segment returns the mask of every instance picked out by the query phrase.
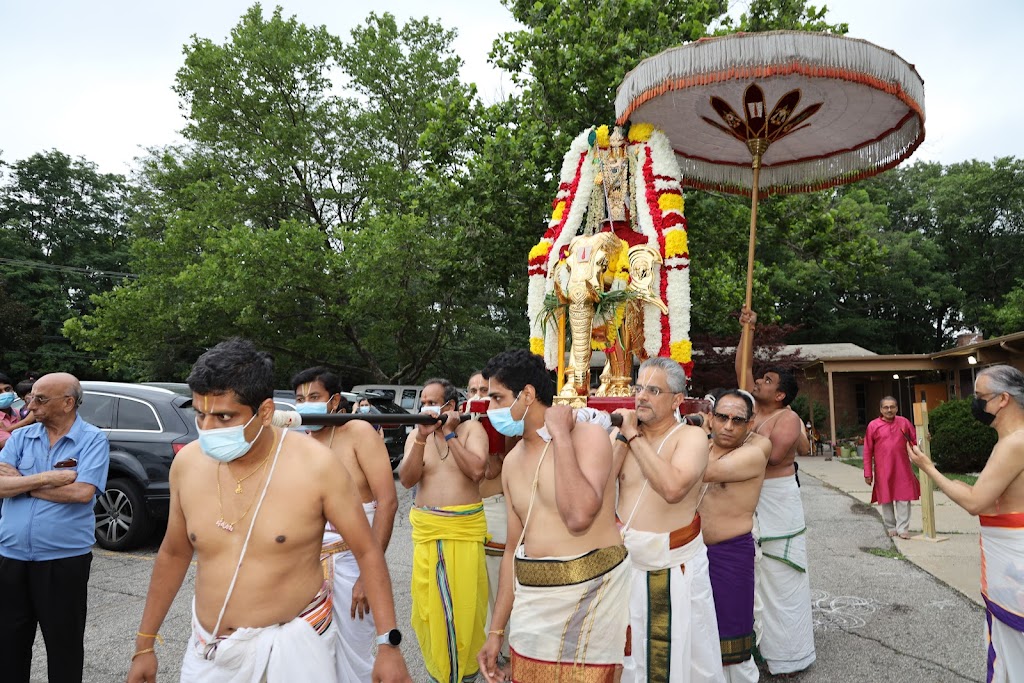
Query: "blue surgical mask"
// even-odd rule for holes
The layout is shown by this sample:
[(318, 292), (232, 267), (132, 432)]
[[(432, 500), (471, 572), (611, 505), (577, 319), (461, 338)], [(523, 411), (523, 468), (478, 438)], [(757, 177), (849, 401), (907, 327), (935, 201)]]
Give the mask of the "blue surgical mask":
[(441, 414), (442, 410), (447, 403), (438, 406), (421, 406), (421, 412), (437, 417)]
[[(327, 408), (328, 402), (307, 402), (296, 404), (296, 411), (301, 415), (326, 415), (328, 412)], [(301, 429), (305, 429), (311, 431), (316, 431), (322, 429), (323, 425), (302, 425)]]
[(252, 418), (244, 425), (235, 426), (204, 430), (197, 427), (199, 434), (198, 441), (203, 452), (218, 461), (228, 463), (245, 455), (262, 432), (263, 425), (252, 442), (246, 441), (244, 430), (256, 417), (255, 413)]
[(360, 413), (367, 414), (365, 413), (370, 413), (370, 408), (369, 404), (364, 406), (359, 406), (358, 411)]
[(16, 398), (15, 392), (5, 392), (0, 394), (0, 409), (5, 409), (11, 406)]
[(529, 408), (525, 411), (522, 419), (516, 421), (512, 416), (511, 409), (518, 401), (518, 399), (521, 395), (521, 391), (511, 406), (487, 411), (487, 415), (491, 423), (495, 430), (504, 435), (509, 437), (522, 436), (525, 428), (525, 418)]

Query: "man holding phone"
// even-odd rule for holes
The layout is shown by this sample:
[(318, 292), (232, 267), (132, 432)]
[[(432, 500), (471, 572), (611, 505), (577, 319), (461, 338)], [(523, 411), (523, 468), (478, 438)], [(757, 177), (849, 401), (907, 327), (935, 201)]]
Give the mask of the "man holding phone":
[(865, 482), (872, 487), (872, 503), (879, 503), (885, 529), (890, 537), (910, 538), (909, 529), (911, 501), (920, 499), (920, 486), (913, 472), (907, 452), (907, 443), (917, 445), (916, 432), (912, 423), (898, 414), (897, 400), (887, 395), (880, 401), (880, 417), (875, 419), (868, 425), (864, 441), (864, 472)]

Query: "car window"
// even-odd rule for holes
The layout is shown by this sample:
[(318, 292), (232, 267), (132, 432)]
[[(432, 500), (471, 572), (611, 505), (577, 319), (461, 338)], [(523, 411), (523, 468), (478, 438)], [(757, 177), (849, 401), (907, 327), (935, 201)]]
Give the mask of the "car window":
[(407, 389), (402, 391), (401, 407), (407, 409), (412, 409), (416, 406), (417, 392), (415, 389)]
[(395, 397), (395, 391), (387, 389), (372, 389), (373, 394), (386, 398), (391, 401), (393, 401)]
[(153, 408), (145, 402), (124, 397), (120, 397), (117, 406), (116, 428), (122, 430), (134, 430), (159, 431), (161, 426)]
[(107, 395), (84, 392), (82, 405), (78, 408), (78, 413), (83, 420), (101, 429), (111, 429), (113, 424), (113, 414), (116, 397)]

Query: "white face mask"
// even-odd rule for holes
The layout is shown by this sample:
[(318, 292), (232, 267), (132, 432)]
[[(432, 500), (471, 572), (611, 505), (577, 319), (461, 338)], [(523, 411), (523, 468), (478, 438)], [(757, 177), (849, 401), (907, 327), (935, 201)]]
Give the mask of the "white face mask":
[(446, 403), (439, 406), (429, 406), (425, 405), (421, 407), (421, 412), (437, 417), (440, 415), (445, 405), (447, 405), (447, 401)]

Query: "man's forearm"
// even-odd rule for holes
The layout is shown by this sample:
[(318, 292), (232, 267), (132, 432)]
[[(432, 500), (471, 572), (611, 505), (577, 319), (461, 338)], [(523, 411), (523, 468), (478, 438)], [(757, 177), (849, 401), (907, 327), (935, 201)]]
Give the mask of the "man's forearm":
[(484, 477), (486, 466), (486, 457), (481, 457), (467, 448), (456, 438), (448, 441), (448, 446), (460, 469), (467, 477), (478, 484)]
[(29, 496), (57, 503), (90, 503), (96, 493), (96, 487), (90, 484), (82, 482), (77, 482), (63, 486), (39, 488), (29, 492)]
[(357, 562), (371, 614), (373, 614), (378, 633), (384, 633), (396, 627), (397, 623), (395, 615), (392, 587), (387, 567), (384, 559), (383, 552), (368, 551), (356, 556)]
[[(139, 633), (154, 635), (158, 633), (169, 609), (180, 588), (189, 567), (192, 557), (165, 552), (158, 552), (155, 562), (141, 622), (139, 628)], [(154, 639), (136, 636), (136, 651), (151, 647)]]
[(43, 488), (49, 485), (40, 473), (26, 476), (0, 476), (0, 498), (10, 498)]
[(925, 469), (926, 474), (931, 478), (945, 495), (958, 505), (970, 511), (972, 487), (964, 482), (950, 479), (937, 470), (933, 464)]
[(382, 550), (386, 552), (392, 535), (395, 517), (397, 510), (397, 500), (393, 499), (382, 503), (378, 500), (378, 504), (371, 529), (373, 535), (377, 540)]

